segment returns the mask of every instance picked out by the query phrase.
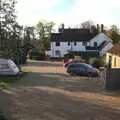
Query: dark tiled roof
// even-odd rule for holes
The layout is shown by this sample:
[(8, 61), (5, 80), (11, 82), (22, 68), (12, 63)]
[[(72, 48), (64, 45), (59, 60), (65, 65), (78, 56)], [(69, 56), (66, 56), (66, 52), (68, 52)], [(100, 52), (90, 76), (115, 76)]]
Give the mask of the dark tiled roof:
[(120, 56), (120, 43), (118, 43), (114, 45), (114, 47), (109, 50), (108, 53), (110, 53)]
[(60, 28), (59, 31), (60, 32), (65, 32), (63, 33), (67, 32), (71, 32), (75, 33), (75, 32), (83, 34), (84, 33), (90, 33), (90, 30), (89, 29), (85, 29), (81, 28), (82, 29), (78, 28), (71, 28), (73, 29), (69, 28), (62, 28), (64, 29)]
[(51, 34), (51, 41), (57, 42), (56, 41), (62, 42), (69, 41), (90, 41), (90, 39), (91, 39), (97, 35), (96, 33), (91, 33), (87, 31), (88, 32), (68, 32), (54, 33)]

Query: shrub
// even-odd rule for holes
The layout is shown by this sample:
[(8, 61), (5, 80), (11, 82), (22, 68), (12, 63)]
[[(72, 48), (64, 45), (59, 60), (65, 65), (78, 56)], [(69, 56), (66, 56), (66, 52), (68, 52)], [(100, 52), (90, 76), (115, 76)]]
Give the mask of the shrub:
[(103, 67), (104, 65), (104, 61), (102, 59), (98, 58), (90, 58), (89, 60), (89, 64), (96, 68)]

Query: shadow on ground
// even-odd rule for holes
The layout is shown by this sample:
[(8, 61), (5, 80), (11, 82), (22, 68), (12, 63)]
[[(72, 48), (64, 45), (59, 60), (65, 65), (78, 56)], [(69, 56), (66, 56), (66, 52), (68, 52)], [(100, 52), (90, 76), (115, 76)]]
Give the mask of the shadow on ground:
[(8, 112), (12, 116), (13, 120), (41, 120), (93, 120), (119, 120), (120, 118), (120, 111), (117, 109), (112, 108), (110, 105), (103, 103), (98, 102), (103, 96), (102, 97), (96, 94), (102, 94), (101, 84), (100, 83), (99, 78), (93, 78), (74, 76), (70, 76), (66, 74), (62, 73), (42, 73), (30, 72), (14, 85), (11, 89), (7, 90), (0, 94), (1, 102), (0, 100), (0, 105), (4, 111), (6, 115), (7, 116), (8, 116)]
[[(19, 81), (18, 84), (20, 86), (31, 86), (31, 87), (35, 86), (48, 87), (57, 88), (69, 91), (70, 92), (101, 92), (102, 87), (101, 86), (101, 82), (100, 84), (99, 78), (95, 77), (88, 77), (74, 76), (70, 76), (66, 74), (62, 73), (35, 73), (32, 72), (28, 73), (28, 75)], [(15, 84), (16, 86), (17, 84), (17, 83)]]
[(27, 61), (29, 62), (25, 65), (23, 66), (29, 66), (30, 64), (30, 66), (43, 67), (62, 67), (63, 66), (62, 62), (58, 62), (44, 61)]

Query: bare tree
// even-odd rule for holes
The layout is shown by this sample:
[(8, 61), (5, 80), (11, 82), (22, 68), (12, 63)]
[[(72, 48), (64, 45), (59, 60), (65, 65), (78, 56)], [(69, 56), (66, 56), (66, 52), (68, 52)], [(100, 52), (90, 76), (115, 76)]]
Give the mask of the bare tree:
[(94, 25), (92, 21), (88, 20), (89, 21), (84, 21), (86, 22), (81, 23), (82, 28), (89, 29), (90, 29), (92, 25)]

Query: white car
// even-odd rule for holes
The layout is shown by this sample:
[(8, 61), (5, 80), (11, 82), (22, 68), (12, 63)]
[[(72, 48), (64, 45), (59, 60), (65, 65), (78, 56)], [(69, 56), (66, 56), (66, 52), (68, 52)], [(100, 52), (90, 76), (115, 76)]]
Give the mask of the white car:
[(16, 75), (21, 71), (19, 69), (13, 61), (8, 59), (0, 59), (0, 75)]

